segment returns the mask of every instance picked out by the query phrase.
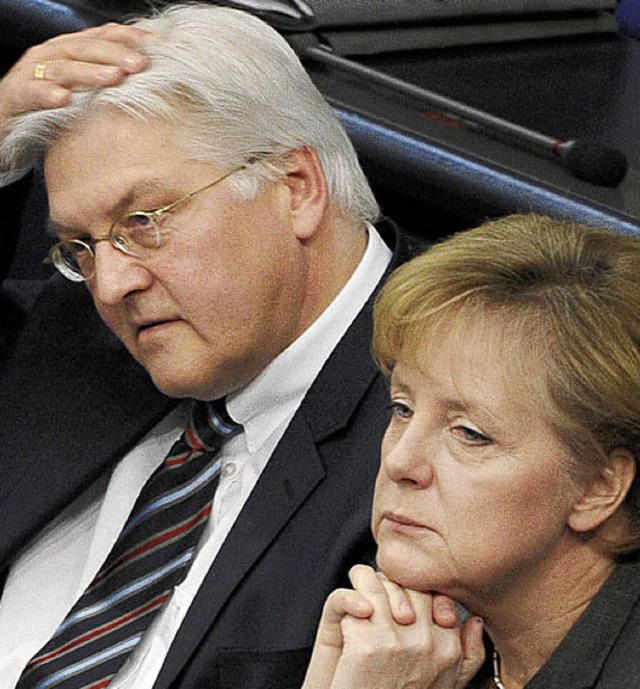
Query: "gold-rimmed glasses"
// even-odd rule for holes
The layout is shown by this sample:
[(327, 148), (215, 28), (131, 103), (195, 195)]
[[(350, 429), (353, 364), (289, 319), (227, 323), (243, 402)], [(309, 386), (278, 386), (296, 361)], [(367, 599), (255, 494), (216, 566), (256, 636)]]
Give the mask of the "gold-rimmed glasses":
[(220, 183), (247, 166), (242, 165), (200, 188), (161, 208), (147, 211), (138, 210), (127, 213), (114, 222), (106, 235), (93, 237), (89, 235), (60, 241), (52, 246), (48, 254), (48, 259), (63, 276), (74, 282), (81, 282), (91, 279), (95, 274), (95, 246), (98, 242), (107, 241), (116, 249), (127, 255), (139, 258), (145, 258), (155, 250), (166, 244), (174, 229), (162, 220), (166, 215), (196, 195)]

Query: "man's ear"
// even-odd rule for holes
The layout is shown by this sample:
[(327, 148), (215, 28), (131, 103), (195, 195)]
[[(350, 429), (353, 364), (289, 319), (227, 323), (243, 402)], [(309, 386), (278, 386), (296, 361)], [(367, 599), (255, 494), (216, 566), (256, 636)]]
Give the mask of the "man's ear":
[(307, 146), (288, 152), (285, 160), (285, 164), (287, 172), (283, 180), (289, 192), (289, 212), (294, 231), (297, 237), (302, 240), (309, 239), (320, 225), (326, 213), (328, 202), (328, 192), (325, 174), (321, 163), (315, 151)]
[(577, 501), (568, 519), (568, 524), (575, 532), (586, 533), (599, 527), (616, 512), (626, 497), (636, 475), (636, 463), (633, 455), (628, 449), (618, 448), (609, 453), (608, 462), (600, 472), (586, 481), (583, 492)]

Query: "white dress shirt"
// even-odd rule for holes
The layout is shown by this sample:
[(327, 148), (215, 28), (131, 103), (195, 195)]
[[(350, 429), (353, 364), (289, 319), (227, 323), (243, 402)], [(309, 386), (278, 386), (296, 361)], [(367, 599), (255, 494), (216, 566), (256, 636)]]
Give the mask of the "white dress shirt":
[[(228, 441), (223, 448), (221, 478), (215, 497), (211, 516), (191, 569), (110, 686), (115, 689), (152, 689), (173, 639), (209, 568), (296, 410), (325, 362), (379, 282), (392, 255), (373, 226), (369, 226), (369, 239), (366, 251), (358, 267), (337, 297), (321, 316), (244, 389), (227, 397), (227, 407), (232, 417), (243, 425), (244, 432)], [(122, 459), (110, 476), (103, 477), (62, 513), (23, 550), (11, 567), (0, 603), (0, 689), (13, 689), (26, 664), (49, 639), (93, 578), (110, 551), (146, 481), (164, 458), (184, 427), (190, 408), (186, 403), (166, 417), (141, 443)]]

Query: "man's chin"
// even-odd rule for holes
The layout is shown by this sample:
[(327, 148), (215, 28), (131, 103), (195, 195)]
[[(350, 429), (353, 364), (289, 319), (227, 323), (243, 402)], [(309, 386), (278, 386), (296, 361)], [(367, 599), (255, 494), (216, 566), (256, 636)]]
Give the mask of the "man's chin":
[(157, 371), (147, 368), (148, 371), (154, 384), (161, 393), (169, 397), (178, 399), (193, 398), (198, 398), (198, 392), (202, 386), (194, 384), (195, 382), (183, 376), (173, 376), (167, 375), (167, 371)]
[(167, 375), (167, 371), (156, 371), (147, 369), (151, 377), (154, 384), (160, 392), (169, 397), (179, 399), (192, 399), (205, 401), (217, 399), (227, 394), (227, 390), (202, 379), (195, 379), (191, 376), (185, 375)]

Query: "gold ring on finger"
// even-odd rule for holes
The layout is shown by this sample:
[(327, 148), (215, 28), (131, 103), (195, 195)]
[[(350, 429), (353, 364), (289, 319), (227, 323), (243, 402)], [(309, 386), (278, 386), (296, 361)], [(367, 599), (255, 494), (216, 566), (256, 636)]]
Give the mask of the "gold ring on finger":
[(33, 77), (38, 80), (44, 80), (45, 78), (46, 67), (46, 63), (37, 63), (34, 68)]

